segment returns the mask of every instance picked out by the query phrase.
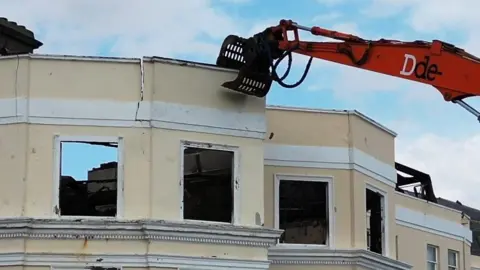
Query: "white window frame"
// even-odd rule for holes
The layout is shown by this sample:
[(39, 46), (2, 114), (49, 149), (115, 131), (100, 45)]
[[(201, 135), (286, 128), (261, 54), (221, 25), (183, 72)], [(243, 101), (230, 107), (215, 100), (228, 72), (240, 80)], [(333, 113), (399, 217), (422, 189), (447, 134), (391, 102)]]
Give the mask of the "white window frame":
[[(378, 193), (382, 196), (381, 199), (381, 206), (383, 210), (382, 213), (382, 250), (382, 255), (387, 257), (390, 256), (389, 233), (389, 217), (388, 192), (384, 189), (376, 186), (366, 182), (365, 187), (365, 197), (367, 194), (367, 190), (369, 190)], [(367, 232), (365, 229), (365, 245), (367, 242)], [(364, 201), (365, 206), (364, 209), (368, 208), (367, 207), (366, 202), (366, 198)]]
[(324, 247), (333, 248), (335, 247), (334, 234), (335, 236), (335, 220), (334, 189), (333, 178), (332, 176), (312, 175), (281, 174), (280, 174), (274, 174), (274, 228), (279, 230), (279, 203), (280, 181), (307, 181), (320, 182), (327, 183), (328, 217), (328, 227), (329, 225), (327, 236), (326, 245), (312, 244), (281, 243), (277, 239), (277, 246), (281, 247), (285, 247), (312, 248)]
[[(123, 137), (103, 136), (74, 136), (54, 135), (54, 146), (53, 179), (54, 187), (52, 201), (52, 215), (58, 218), (65, 219), (80, 219), (78, 218), (86, 219), (118, 219), (123, 217), (124, 213), (124, 141)], [(64, 216), (59, 213), (56, 213), (60, 206), (60, 202), (59, 198), (60, 192), (61, 162), (61, 142), (94, 142), (117, 143), (117, 208), (115, 217), (105, 216), (106, 217), (98, 216)]]
[[(210, 143), (208, 142), (202, 142), (186, 140), (181, 140), (180, 143), (180, 183), (179, 187), (180, 205), (180, 218), (182, 220), (194, 223), (226, 224), (240, 225), (241, 221), (240, 217), (242, 180), (240, 174), (240, 162), (239, 147), (231, 145)], [(197, 148), (233, 152), (233, 175), (232, 179), (233, 191), (233, 214), (231, 223), (213, 221), (185, 219), (183, 206), (184, 196), (184, 150), (187, 148)]]
[[(455, 250), (449, 249), (448, 248), (447, 257), (447, 265), (448, 270), (450, 270), (452, 268), (457, 270), (458, 268), (459, 270), (459, 252)], [(449, 256), (451, 253), (455, 254), (455, 265), (450, 265), (449, 260)]]
[[(426, 253), (426, 259), (427, 267), (429, 263), (431, 263), (435, 264), (435, 270), (438, 270), (439, 268), (439, 250), (438, 246), (430, 244), (427, 244)], [(428, 258), (428, 248), (433, 248), (435, 252), (435, 255), (436, 261), (429, 261)], [(428, 267), (427, 268), (428, 270)]]

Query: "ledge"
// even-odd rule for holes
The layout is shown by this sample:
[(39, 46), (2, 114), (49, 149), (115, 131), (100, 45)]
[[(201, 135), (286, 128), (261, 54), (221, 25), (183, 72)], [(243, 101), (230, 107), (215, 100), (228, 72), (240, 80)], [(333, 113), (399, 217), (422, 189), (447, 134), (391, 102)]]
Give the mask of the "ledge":
[(368, 269), (385, 270), (408, 270), (413, 267), (405, 263), (365, 250), (357, 249), (348, 250), (315, 248), (299, 248), (277, 247), (272, 247), (269, 251), (268, 257), (272, 264), (283, 265), (344, 265), (364, 267)]
[(121, 269), (124, 267), (145, 268), (155, 268), (195, 269), (210, 270), (237, 269), (246, 270), (268, 270), (270, 262), (261, 260), (247, 260), (203, 257), (179, 256), (160, 254), (156, 255), (134, 254), (101, 254), (89, 255), (69, 254), (21, 253), (6, 253), (0, 255), (0, 266), (21, 266), (48, 267), (53, 270), (82, 269), (93, 269), (93, 267), (100, 267), (109, 268), (113, 267)]
[(261, 227), (236, 226), (228, 224), (214, 224), (195, 222), (181, 222), (158, 220), (137, 220), (133, 221), (123, 220), (77, 219), (45, 219), (23, 218), (11, 218), (7, 219), (0, 219), (0, 240), (16, 238), (43, 239), (68, 239), (117, 240), (138, 240), (171, 241), (233, 245), (267, 248), (275, 244), (282, 231)]

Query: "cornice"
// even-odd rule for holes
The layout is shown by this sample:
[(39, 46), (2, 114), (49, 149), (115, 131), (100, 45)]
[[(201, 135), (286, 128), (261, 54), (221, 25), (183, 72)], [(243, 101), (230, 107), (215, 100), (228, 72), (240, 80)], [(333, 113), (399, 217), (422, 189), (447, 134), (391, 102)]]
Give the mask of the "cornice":
[(190, 222), (182, 222), (159, 220), (112, 220), (90, 219), (46, 219), (24, 218), (10, 218), (8, 219), (0, 219), (0, 239), (24, 238), (37, 239), (81, 239), (104, 240), (108, 239), (129, 240), (174, 241), (246, 246), (255, 247), (269, 247), (275, 244), (282, 231), (263, 227), (250, 226), (239, 226), (227, 224), (217, 224)]
[(93, 255), (65, 254), (52, 253), (48, 254), (42, 253), (5, 253), (0, 255), (0, 266), (38, 266), (42, 267), (49, 266), (52, 270), (75, 269), (95, 269), (92, 267), (113, 268), (123, 269), (127, 267), (144, 268), (163, 268), (186, 269), (221, 270), (230, 268), (248, 270), (268, 270), (270, 263), (266, 260), (251, 260), (231, 259), (204, 257), (167, 255), (161, 254), (156, 255), (148, 254), (97, 254)]
[(376, 270), (408, 270), (412, 268), (410, 265), (366, 250), (359, 249), (343, 250), (337, 249), (301, 248), (293, 248), (278, 246), (269, 249), (268, 257), (272, 264), (283, 265), (343, 265), (360, 266), (367, 269)]

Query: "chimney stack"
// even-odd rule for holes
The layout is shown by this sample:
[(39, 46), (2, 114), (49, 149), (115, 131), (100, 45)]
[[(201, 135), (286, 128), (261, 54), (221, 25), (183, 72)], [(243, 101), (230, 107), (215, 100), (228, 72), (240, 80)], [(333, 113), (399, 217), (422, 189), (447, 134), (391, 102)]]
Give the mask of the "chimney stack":
[(43, 45), (43, 43), (35, 39), (34, 33), (22, 25), (18, 25), (16, 22), (10, 21), (6, 18), (0, 17), (0, 56), (11, 55), (26, 54), (33, 53), (34, 50), (37, 49)]

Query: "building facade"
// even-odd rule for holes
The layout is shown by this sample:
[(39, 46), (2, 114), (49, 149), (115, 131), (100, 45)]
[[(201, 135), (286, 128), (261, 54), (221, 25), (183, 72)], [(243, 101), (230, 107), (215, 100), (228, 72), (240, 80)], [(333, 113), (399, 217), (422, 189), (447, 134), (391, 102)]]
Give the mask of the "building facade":
[[(469, 217), (464, 212), (403, 193), (398, 190), (394, 156), (395, 133), (357, 111), (339, 111), (267, 106), (264, 99), (234, 93), (220, 87), (222, 82), (235, 78), (235, 72), (210, 65), (156, 57), (136, 59), (66, 56), (31, 54), (0, 57), (0, 169), (3, 173), (0, 183), (0, 267), (4, 269), (101, 269), (108, 268), (137, 269), (336, 269), (440, 269), (474, 269), (480, 261), (470, 253), (472, 238)], [(93, 165), (90, 160), (99, 155), (105, 156), (105, 162)], [(86, 168), (81, 175), (76, 173), (81, 166)]]

